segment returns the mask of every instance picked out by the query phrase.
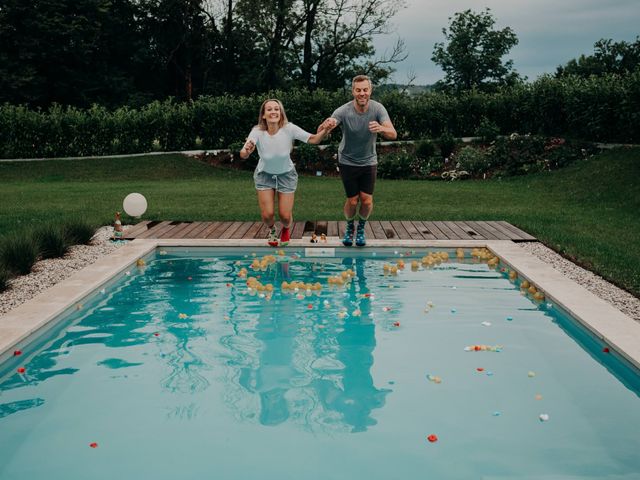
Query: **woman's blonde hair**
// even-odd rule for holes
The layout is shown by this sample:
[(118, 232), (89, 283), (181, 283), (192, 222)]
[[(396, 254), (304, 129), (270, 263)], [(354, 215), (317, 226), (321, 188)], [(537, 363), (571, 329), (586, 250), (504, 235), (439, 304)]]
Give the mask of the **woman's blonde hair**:
[(278, 127), (281, 128), (288, 123), (288, 120), (285, 112), (284, 107), (281, 101), (277, 99), (266, 99), (262, 104), (260, 108), (257, 127), (261, 130), (267, 130), (267, 123), (264, 117), (266, 105), (269, 102), (275, 102), (279, 105), (281, 117), (278, 123)]

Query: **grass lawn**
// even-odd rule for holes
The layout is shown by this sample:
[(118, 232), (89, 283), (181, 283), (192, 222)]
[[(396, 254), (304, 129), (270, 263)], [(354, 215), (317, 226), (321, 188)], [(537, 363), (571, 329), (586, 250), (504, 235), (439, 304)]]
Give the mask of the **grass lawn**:
[[(499, 180), (450, 182), (378, 180), (373, 219), (458, 220), (506, 220), (534, 235), (547, 245), (640, 297), (640, 148), (607, 152), (559, 171)], [(154, 220), (260, 220), (251, 173), (216, 169), (179, 155), (165, 155), (133, 158), (62, 161), (0, 163), (0, 232), (6, 233), (31, 227), (43, 222), (77, 216), (102, 224), (111, 224), (114, 212), (122, 209), (122, 199), (130, 192), (140, 192), (146, 196), (150, 206), (143, 218)], [(338, 178), (316, 177), (301, 177), (294, 214), (296, 218), (336, 220), (342, 218), (343, 190)]]

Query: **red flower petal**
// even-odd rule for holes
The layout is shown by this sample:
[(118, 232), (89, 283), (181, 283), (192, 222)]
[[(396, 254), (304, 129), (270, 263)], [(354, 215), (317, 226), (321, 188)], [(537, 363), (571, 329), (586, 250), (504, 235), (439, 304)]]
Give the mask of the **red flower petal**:
[(483, 367), (479, 367), (475, 369), (479, 372), (485, 371), (484, 370), (484, 368)]
[(20, 350), (15, 350), (13, 353), (14, 356), (18, 356), (22, 354), (22, 351)]
[(89, 444), (90, 447), (95, 449), (96, 448), (98, 447), (98, 443), (94, 442), (93, 442)]
[(430, 443), (433, 443), (438, 441), (438, 439), (437, 435), (433, 434), (432, 434), (428, 436), (427, 439)]
[(17, 370), (18, 373), (22, 374), (26, 372), (26, 371), (25, 367), (19, 367)]
[(605, 353), (609, 353), (610, 351), (611, 350), (607, 347), (604, 347), (602, 351)]

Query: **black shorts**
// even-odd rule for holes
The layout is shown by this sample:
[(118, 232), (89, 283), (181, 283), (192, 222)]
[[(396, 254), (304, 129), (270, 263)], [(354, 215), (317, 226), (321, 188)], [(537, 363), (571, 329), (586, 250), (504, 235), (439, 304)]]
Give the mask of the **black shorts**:
[(355, 166), (339, 164), (340, 173), (346, 195), (348, 198), (358, 196), (361, 191), (372, 196), (374, 191), (377, 169), (377, 165)]

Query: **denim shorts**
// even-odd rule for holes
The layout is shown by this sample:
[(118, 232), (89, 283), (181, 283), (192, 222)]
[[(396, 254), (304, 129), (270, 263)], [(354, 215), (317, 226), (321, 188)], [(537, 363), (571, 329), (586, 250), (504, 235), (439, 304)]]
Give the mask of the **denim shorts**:
[(255, 190), (275, 190), (281, 193), (293, 193), (296, 191), (298, 180), (298, 175), (295, 169), (293, 169), (287, 172), (279, 174), (271, 174), (264, 171), (257, 172), (257, 169), (254, 173)]

